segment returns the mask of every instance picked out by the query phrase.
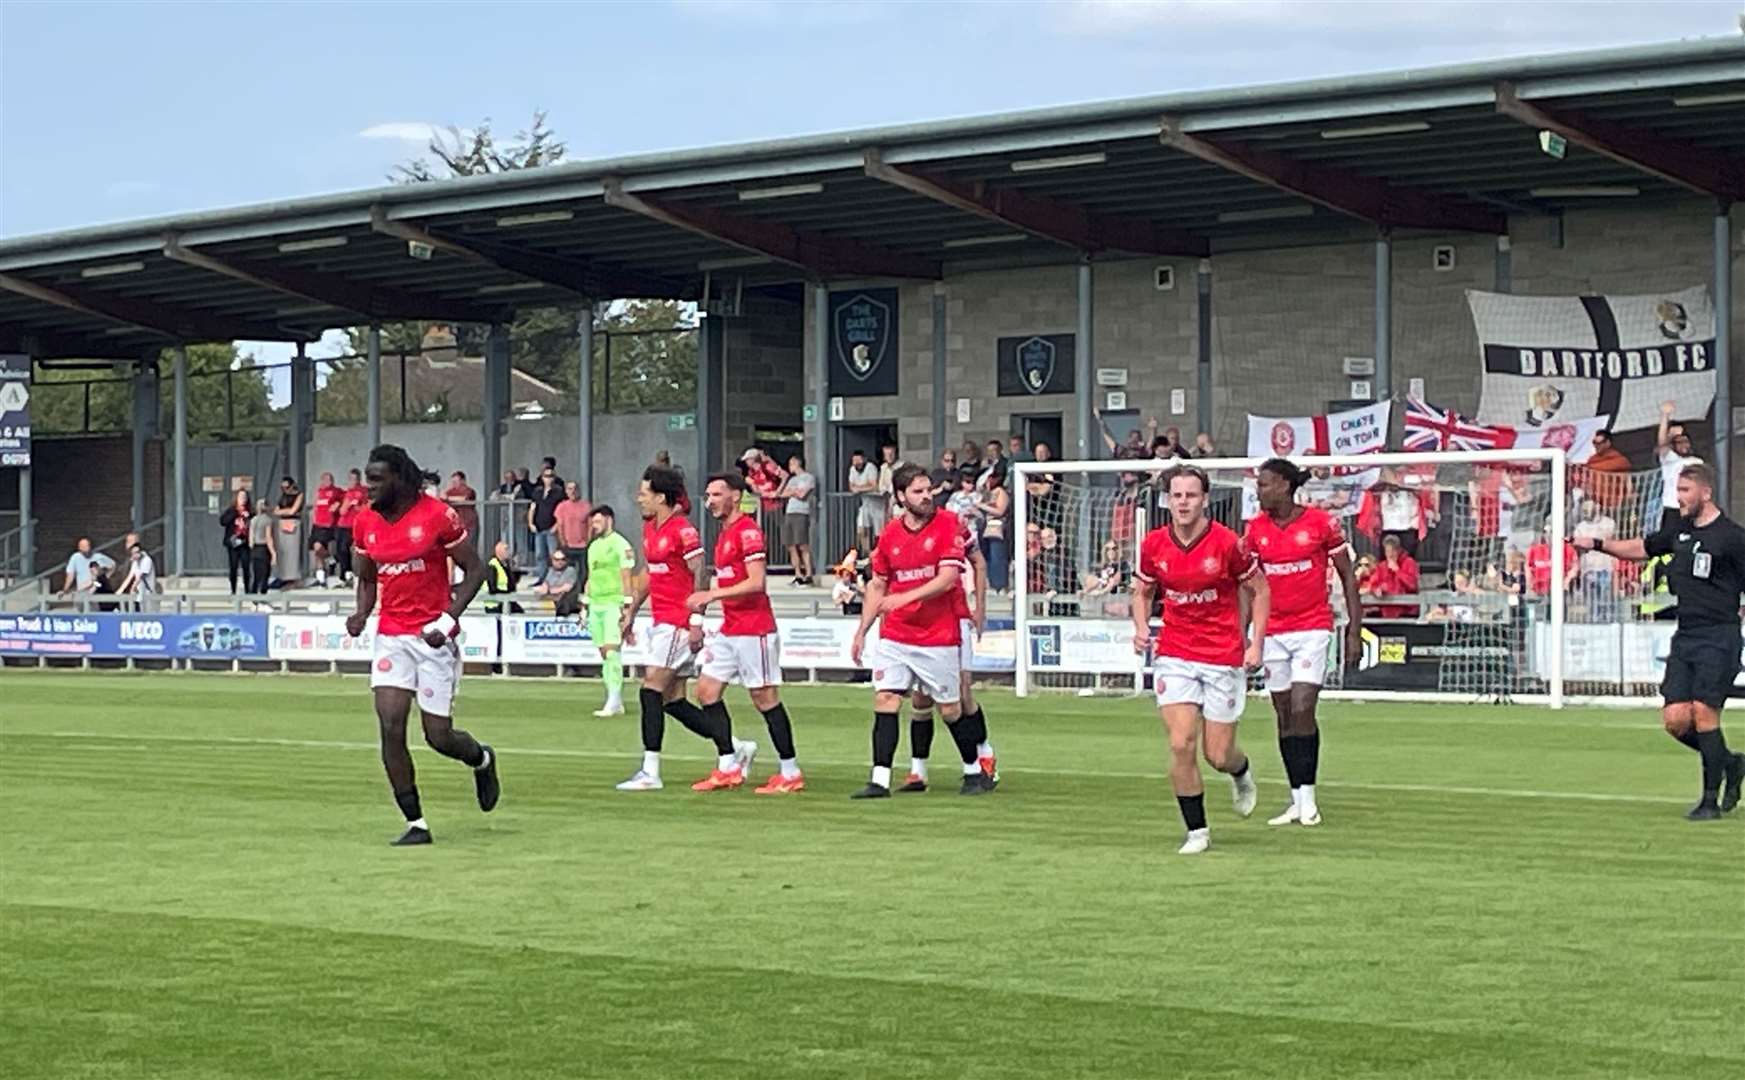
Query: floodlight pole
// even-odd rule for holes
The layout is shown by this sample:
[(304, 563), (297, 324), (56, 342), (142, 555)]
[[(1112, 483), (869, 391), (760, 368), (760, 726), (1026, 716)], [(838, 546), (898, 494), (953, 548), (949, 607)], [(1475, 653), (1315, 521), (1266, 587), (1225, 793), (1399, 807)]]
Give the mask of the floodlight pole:
[(172, 471), (174, 548), (173, 566), (176, 577), (186, 576), (186, 523), (185, 500), (188, 459), (188, 357), (186, 346), (178, 343), (174, 352), (174, 466)]
[(1392, 368), (1391, 343), (1392, 321), (1392, 232), (1386, 228), (1379, 230), (1375, 244), (1375, 309), (1374, 313), (1375, 339), (1374, 353), (1375, 371), (1374, 401), (1389, 401), (1392, 396)]
[(593, 458), (592, 448), (594, 443), (592, 395), (594, 338), (594, 305), (591, 299), (583, 302), (578, 324), (578, 381), (577, 385), (578, 405), (578, 451), (577, 484), (584, 497), (593, 500)]
[(1715, 358), (1716, 389), (1713, 408), (1714, 422), (1714, 459), (1717, 476), (1716, 500), (1723, 508), (1731, 504), (1732, 489), (1730, 485), (1732, 447), (1731, 416), (1731, 360), (1730, 356), (1733, 294), (1730, 242), (1730, 205), (1723, 200), (1718, 206), (1713, 223), (1714, 253), (1714, 278), (1713, 289), (1716, 321)]
[[(381, 444), (381, 330), (379, 324), (373, 323), (368, 327), (366, 372), (367, 382), (367, 406), (366, 417), (368, 446), (372, 449)], [(494, 477), (487, 477), (487, 481), (494, 481)]]

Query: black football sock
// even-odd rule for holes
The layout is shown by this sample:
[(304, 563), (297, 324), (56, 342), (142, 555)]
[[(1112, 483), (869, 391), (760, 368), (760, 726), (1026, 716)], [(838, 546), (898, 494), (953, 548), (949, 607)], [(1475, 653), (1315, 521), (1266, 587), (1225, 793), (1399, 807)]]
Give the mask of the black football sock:
[(909, 724), (911, 752), (913, 758), (924, 760), (929, 759), (935, 731), (934, 721), (931, 712), (923, 715), (913, 715)]
[(1303, 738), (1303, 756), (1300, 767), (1302, 785), (1314, 785), (1317, 781), (1320, 744), (1320, 734), (1318, 727)]
[(701, 714), (710, 729), (718, 754), (725, 756), (734, 754), (730, 714), (723, 700), (702, 707)]
[(974, 712), (965, 716), (965, 720), (970, 726), (969, 735), (974, 745), (979, 745), (988, 742), (988, 731), (983, 710), (978, 704)]
[(899, 738), (898, 714), (894, 712), (876, 712), (872, 732), (873, 766), (888, 769), (893, 765)]
[(1178, 804), (1185, 826), (1189, 831), (1207, 828), (1204, 806), (1204, 793), (1192, 795), (1177, 795)]
[(1235, 769), (1229, 770), (1228, 774), (1234, 779), (1240, 779), (1249, 773), (1250, 765), (1249, 759), (1246, 756), (1239, 767)]
[(949, 721), (946, 726), (960, 754), (960, 758), (965, 765), (973, 765), (978, 762), (977, 741), (974, 736), (972, 722), (969, 717), (961, 717), (955, 721)]
[(1287, 776), (1289, 786), (1293, 791), (1301, 785), (1300, 777), (1302, 748), (1300, 737), (1291, 735), (1279, 735), (1278, 742), (1281, 757)]
[(413, 786), (405, 789), (394, 791), (393, 795), (396, 803), (405, 820), (409, 822), (419, 821), (423, 818), (420, 798), (417, 788)]
[[(732, 753), (731, 735), (722, 733), (720, 720), (712, 721), (694, 703), (681, 698), (667, 703), (664, 708), (665, 713), (677, 720), (690, 731), (715, 743), (719, 754)], [(723, 740), (727, 748), (722, 749)]]
[(779, 702), (773, 707), (762, 713), (773, 744), (780, 760), (792, 761), (796, 755), (791, 722), (784, 705)]
[(1705, 803), (1713, 803), (1716, 799), (1716, 793), (1723, 781), (1730, 757), (1722, 731), (1717, 730), (1696, 732), (1702, 758), (1703, 791), (1701, 800)]
[(466, 730), (452, 727), (433, 729), (426, 728), (425, 734), (426, 744), (442, 755), (476, 768), (485, 763), (485, 752), (480, 743)]
[(660, 691), (643, 686), (639, 692), (642, 738), (645, 752), (659, 752), (662, 748), (664, 729), (664, 701)]
[(1701, 744), (1694, 728), (1687, 728), (1682, 732), (1673, 736), (1675, 740), (1692, 750), (1701, 753)]

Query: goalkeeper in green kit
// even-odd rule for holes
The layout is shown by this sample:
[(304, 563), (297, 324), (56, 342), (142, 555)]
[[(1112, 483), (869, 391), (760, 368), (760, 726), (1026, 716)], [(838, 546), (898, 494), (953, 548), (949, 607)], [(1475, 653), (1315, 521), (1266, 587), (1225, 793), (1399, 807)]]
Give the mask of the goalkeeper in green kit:
[(622, 641), (629, 636), (629, 630), (621, 625), (621, 617), (632, 589), (635, 555), (629, 542), (615, 531), (615, 517), (611, 506), (601, 504), (594, 508), (589, 518), (591, 538), (586, 551), (588, 573), (585, 591), (588, 633), (602, 655), (602, 675), (607, 695), (604, 706), (592, 715), (606, 717), (623, 715), (622, 690), (623, 672)]

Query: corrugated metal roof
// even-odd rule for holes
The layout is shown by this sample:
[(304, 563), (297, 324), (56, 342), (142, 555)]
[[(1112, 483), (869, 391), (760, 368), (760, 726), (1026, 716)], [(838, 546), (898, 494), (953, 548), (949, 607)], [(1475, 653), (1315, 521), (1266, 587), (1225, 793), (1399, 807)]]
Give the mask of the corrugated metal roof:
[[(604, 182), (617, 177), (626, 192), (691, 213), (722, 215), (769, 230), (793, 230), (824, 246), (848, 242), (942, 270), (1076, 260), (1080, 252), (1035, 235), (1000, 241), (1012, 228), (866, 175), (863, 152), (876, 147), (885, 162), (994, 192), (1009, 192), (1198, 236), (1216, 251), (1372, 236), (1370, 225), (1159, 143), (1165, 115), (1191, 134), (1491, 208), (1552, 213), (1577, 199), (1534, 197), (1535, 187), (1629, 187), (1638, 203), (1690, 194), (1667, 180), (1573, 145), (1561, 161), (1539, 152), (1535, 130), (1496, 111), (1495, 85), (1507, 79), (1524, 98), (1745, 159), (1745, 38), (1728, 38), (1117, 101), (569, 164), (527, 172), (400, 186), (0, 240), (0, 273), (104, 305), (150, 304), (155, 330), (0, 289), (0, 348), (30, 347), (37, 356), (128, 357), (174, 342), (177, 323), (275, 325), (290, 340), (393, 308), (375, 289), (418, 293), (421, 307), (450, 305), (475, 316), (577, 300), (579, 282), (600, 295), (697, 295), (706, 271), (741, 278), (752, 288), (819, 275), (786, 262), (749, 257), (744, 247), (607, 204)], [(174, 260), (163, 253), (169, 235), (201, 255), (283, 275), (316, 274), (347, 289), (347, 304), (326, 303)], [(409, 257), (406, 241), (372, 228), (372, 212), (482, 249), (561, 262), (558, 274), (505, 268), (440, 249), (428, 261)], [(1073, 167), (1015, 170), (1014, 163), (1062, 154), (1102, 156)], [(786, 185), (817, 185), (784, 197), (745, 200), (742, 191)]]

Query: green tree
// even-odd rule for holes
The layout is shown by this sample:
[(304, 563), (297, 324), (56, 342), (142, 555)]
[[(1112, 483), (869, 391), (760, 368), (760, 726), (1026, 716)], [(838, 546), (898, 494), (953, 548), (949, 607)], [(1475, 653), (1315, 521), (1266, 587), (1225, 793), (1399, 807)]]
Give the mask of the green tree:
[[(695, 397), (696, 333), (630, 335), (629, 331), (673, 329), (688, 326), (686, 306), (672, 301), (634, 301), (611, 304), (596, 316), (595, 406), (600, 411), (634, 411), (691, 407)], [(390, 179), (404, 184), (541, 167), (561, 161), (567, 148), (546, 125), (546, 113), (536, 110), (531, 126), (500, 147), (488, 118), (469, 133), (453, 127), (432, 137), (425, 156), (398, 165)], [(512, 367), (572, 395), (577, 387), (576, 333), (585, 306), (576, 304), (519, 310), (509, 326)], [(362, 420), (367, 408), (367, 378), (360, 361), (348, 361), (329, 370), (317, 416), (329, 422)], [(427, 324), (405, 322), (382, 325), (382, 356), (418, 354)], [(462, 356), (480, 356), (485, 352), (488, 329), (470, 324), (453, 327)], [(349, 330), (353, 355), (367, 353), (367, 329), (359, 327)], [(408, 419), (435, 419), (443, 412), (412, 407)], [(398, 401), (385, 402), (383, 416), (398, 418)], [(389, 375), (384, 371), (384, 392), (391, 395)], [(609, 366), (605, 334), (612, 334)]]
[[(196, 437), (256, 438), (273, 436), (285, 424), (287, 415), (271, 406), (267, 370), (254, 368), (255, 357), (240, 355), (233, 344), (207, 344), (188, 347), (188, 410), (190, 434)], [(32, 391), (32, 428), (40, 434), (128, 431), (132, 429), (132, 365), (125, 365), (112, 374), (84, 370), (38, 369)], [(173, 356), (167, 349), (160, 357), (160, 431), (169, 435), (174, 425)], [(90, 395), (88, 424), (86, 412), (86, 394)]]
[(436, 165), (421, 156), (396, 166), (387, 179), (397, 183), (422, 183), (444, 178), (514, 171), (554, 164), (562, 160), (568, 147), (546, 126), (546, 112), (535, 110), (530, 128), (516, 133), (511, 144), (501, 148), (496, 143), (491, 120), (487, 118), (469, 132), (452, 126), (433, 134), (426, 149), (436, 160)]

